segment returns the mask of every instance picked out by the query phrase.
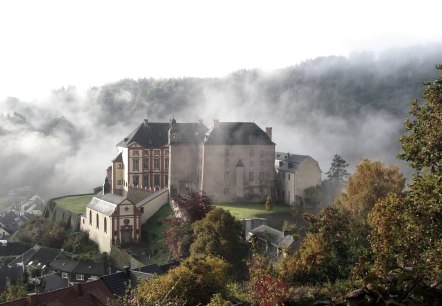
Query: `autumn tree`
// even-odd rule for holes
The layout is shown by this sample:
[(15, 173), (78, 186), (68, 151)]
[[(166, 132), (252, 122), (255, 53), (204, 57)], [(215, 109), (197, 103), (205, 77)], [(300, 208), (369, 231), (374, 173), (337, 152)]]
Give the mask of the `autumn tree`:
[(224, 294), (229, 277), (230, 266), (227, 262), (220, 258), (211, 256), (197, 258), (191, 257), (184, 261), (179, 266), (168, 271), (166, 274), (146, 280), (139, 284), (134, 293), (133, 298), (139, 305), (206, 305), (211, 299), (214, 294)]
[(195, 221), (200, 220), (212, 209), (212, 199), (204, 193), (196, 192), (189, 188), (186, 188), (186, 193), (177, 195), (173, 199), (175, 205), (179, 208), (182, 217), (167, 218), (165, 222), (169, 224), (170, 228), (163, 233), (165, 237), (164, 242), (169, 251), (175, 259), (187, 258), (190, 254), (190, 246), (194, 239), (191, 224)]
[(236, 276), (240, 276), (245, 270), (245, 261), (248, 251), (248, 246), (244, 241), (244, 232), (240, 222), (236, 220), (229, 212), (221, 208), (214, 208), (201, 220), (197, 221), (192, 224), (194, 239), (190, 249), (190, 254), (195, 257), (202, 256), (216, 256), (221, 258), (232, 264), (233, 272)]
[(344, 211), (349, 213), (352, 218), (357, 219), (366, 220), (368, 214), (378, 200), (384, 197), (391, 192), (398, 194), (402, 193), (405, 185), (405, 180), (402, 174), (396, 166), (389, 166), (385, 165), (379, 161), (372, 161), (365, 159), (357, 165), (354, 175), (350, 176), (345, 190), (337, 200), (337, 205)]

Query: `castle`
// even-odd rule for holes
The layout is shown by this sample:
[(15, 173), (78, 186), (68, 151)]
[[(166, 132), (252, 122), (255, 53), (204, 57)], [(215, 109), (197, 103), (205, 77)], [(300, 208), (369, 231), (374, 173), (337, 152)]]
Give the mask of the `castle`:
[(275, 168), (274, 170), (275, 145), (271, 140), (272, 129), (267, 127), (265, 132), (253, 122), (221, 122), (214, 120), (213, 127), (209, 129), (202, 123), (179, 123), (173, 118), (169, 123), (160, 123), (145, 121), (117, 145), (118, 154), (108, 171), (108, 176), (111, 193), (124, 196), (132, 189), (141, 189), (155, 191), (167, 187), (172, 195), (183, 192), (186, 187), (205, 192), (213, 198), (214, 202), (262, 201), (274, 192)]
[(113, 245), (129, 245), (141, 241), (141, 225), (145, 222), (175, 195), (183, 192), (188, 188), (207, 193), (215, 203), (232, 202), (263, 202), (269, 196), (282, 203), (291, 204), (302, 200), (306, 188), (321, 185), (321, 171), (317, 162), (309, 156), (275, 152), (275, 145), (272, 141), (272, 128), (267, 127), (265, 131), (253, 122), (221, 122), (215, 119), (210, 130), (202, 122), (194, 123), (181, 123), (173, 119), (168, 123), (144, 121), (131, 133), (117, 144), (118, 153), (107, 171), (106, 183), (102, 193), (96, 194), (86, 208), (85, 215), (81, 217), (80, 226), (83, 231), (89, 232), (89, 237), (98, 243), (101, 252), (109, 252)]

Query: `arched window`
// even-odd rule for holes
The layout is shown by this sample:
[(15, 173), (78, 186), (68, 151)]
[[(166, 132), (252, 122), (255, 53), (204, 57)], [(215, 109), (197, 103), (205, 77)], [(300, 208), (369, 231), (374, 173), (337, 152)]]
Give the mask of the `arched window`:
[(90, 209), (89, 214), (89, 224), (92, 225), (92, 212)]
[(107, 233), (107, 220), (105, 216), (104, 219), (104, 232)]
[(96, 228), (99, 229), (99, 216), (97, 212), (96, 217)]

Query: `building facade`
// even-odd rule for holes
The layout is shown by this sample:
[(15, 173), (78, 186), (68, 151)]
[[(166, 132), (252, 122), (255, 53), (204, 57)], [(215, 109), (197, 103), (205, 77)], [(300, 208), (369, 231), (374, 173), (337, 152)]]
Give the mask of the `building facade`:
[(275, 156), (275, 166), (277, 178), (277, 199), (281, 202), (290, 205), (297, 202), (302, 202), (304, 197), (304, 192), (306, 188), (320, 186), (321, 182), (321, 170), (317, 161), (309, 156), (286, 153), (281, 152), (277, 152)]

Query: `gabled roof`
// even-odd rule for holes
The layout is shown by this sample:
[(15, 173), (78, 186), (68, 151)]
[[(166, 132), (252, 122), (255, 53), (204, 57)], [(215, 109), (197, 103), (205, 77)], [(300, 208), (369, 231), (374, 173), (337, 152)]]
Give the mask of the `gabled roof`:
[(24, 253), (8, 264), (8, 266), (13, 266), (22, 265), (23, 262), (26, 265), (31, 261), (35, 262), (36, 261), (44, 265), (49, 265), (50, 262), (56, 258), (60, 251), (61, 250), (46, 247), (37, 245), (36, 244), (33, 248)]
[(179, 135), (179, 143), (200, 143), (203, 141), (207, 131), (208, 131), (207, 127), (201, 123), (177, 123), (174, 120), (172, 124), (171, 130)]
[(310, 159), (316, 163), (317, 164), (319, 169), (319, 165), (316, 160), (315, 160), (311, 157), (307, 155), (301, 155), (282, 152), (276, 152), (275, 155), (275, 167), (277, 170), (294, 173), (299, 168), (300, 164), (306, 160), (306, 159)]
[(102, 192), (98, 192), (100, 193), (95, 194), (91, 201), (90, 202), (87, 206), (89, 208), (93, 210), (105, 214), (103, 215), (111, 216), (112, 214), (115, 210), (117, 206), (126, 200), (132, 203), (131, 201), (124, 197), (115, 194), (109, 193), (107, 193), (103, 195)]
[(122, 153), (121, 151), (114, 160), (111, 161), (113, 162), (123, 162), (122, 157)]
[(128, 147), (135, 143), (147, 148), (152, 147), (160, 147), (164, 146), (168, 144), (168, 132), (170, 127), (170, 123), (162, 123), (148, 122), (146, 119), (142, 124), (138, 126), (135, 130), (122, 140), (117, 146), (124, 147)]
[(17, 242), (7, 242), (5, 246), (0, 244), (0, 257), (9, 256), (17, 256), (22, 254), (31, 249), (31, 247)]
[(216, 127), (212, 128), (206, 135), (205, 141), (204, 143), (208, 145), (274, 145), (274, 144), (266, 133), (257, 125), (253, 122), (219, 122)]
[(253, 234), (260, 238), (268, 241), (279, 247), (285, 247), (285, 248), (289, 247), (293, 244), (294, 240), (292, 235), (284, 235), (284, 232), (282, 232), (271, 227), (266, 225), (262, 225), (250, 231)]

